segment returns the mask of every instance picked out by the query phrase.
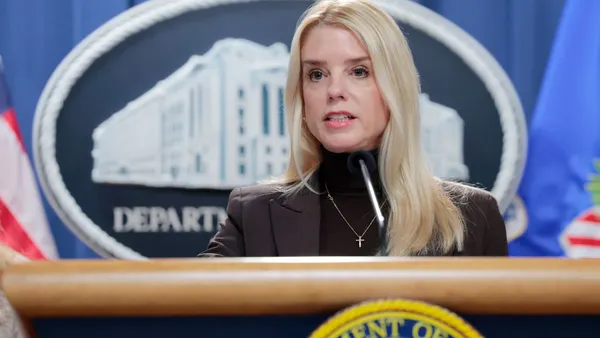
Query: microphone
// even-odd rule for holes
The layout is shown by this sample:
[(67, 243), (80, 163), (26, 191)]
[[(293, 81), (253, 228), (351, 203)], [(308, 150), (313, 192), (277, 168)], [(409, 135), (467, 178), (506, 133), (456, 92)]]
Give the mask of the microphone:
[(369, 151), (359, 150), (350, 154), (347, 162), (347, 166), (350, 173), (356, 176), (361, 175), (364, 180), (372, 206), (375, 212), (379, 227), (379, 233), (381, 245), (381, 255), (388, 256), (386, 236), (386, 230), (384, 222), (384, 217), (382, 214), (379, 203), (376, 196), (370, 174), (377, 170), (377, 164), (374, 157)]

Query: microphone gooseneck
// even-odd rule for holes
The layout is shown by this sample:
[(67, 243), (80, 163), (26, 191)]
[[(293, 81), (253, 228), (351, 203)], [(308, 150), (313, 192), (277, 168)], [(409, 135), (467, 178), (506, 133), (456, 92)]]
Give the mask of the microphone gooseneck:
[(385, 224), (385, 220), (380, 208), (380, 205), (376, 196), (370, 174), (377, 170), (377, 164), (375, 158), (370, 152), (362, 150), (358, 150), (349, 155), (347, 166), (350, 173), (357, 176), (359, 175), (363, 177), (372, 206), (375, 212), (379, 227), (379, 233), (381, 245), (381, 256), (388, 256), (387, 245), (387, 240)]

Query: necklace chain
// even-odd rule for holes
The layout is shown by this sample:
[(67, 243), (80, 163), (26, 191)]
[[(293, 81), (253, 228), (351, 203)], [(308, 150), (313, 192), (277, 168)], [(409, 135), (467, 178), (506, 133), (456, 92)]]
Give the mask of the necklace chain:
[[(358, 248), (362, 248), (362, 242), (366, 241), (363, 238), (366, 233), (369, 229), (375, 220), (377, 216), (375, 215), (362, 234), (360, 236), (350, 224), (338, 207), (330, 193), (326, 183), (325, 182), (325, 187), (328, 199), (330, 200), (342, 218), (348, 226), (357, 237), (356, 242), (358, 242)], [(381, 209), (387, 203), (386, 199), (381, 206)]]

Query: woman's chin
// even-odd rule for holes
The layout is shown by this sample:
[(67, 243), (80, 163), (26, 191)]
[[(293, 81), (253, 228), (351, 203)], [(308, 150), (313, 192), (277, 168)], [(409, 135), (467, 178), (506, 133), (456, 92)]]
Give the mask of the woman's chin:
[(333, 153), (349, 153), (360, 149), (359, 143), (354, 140), (338, 140), (334, 141), (324, 142), (323, 143), (324, 148)]

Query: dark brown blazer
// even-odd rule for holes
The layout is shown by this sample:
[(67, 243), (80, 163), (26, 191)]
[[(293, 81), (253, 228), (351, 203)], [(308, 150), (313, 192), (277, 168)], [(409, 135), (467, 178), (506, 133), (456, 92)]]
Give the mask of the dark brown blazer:
[[(250, 256), (259, 257), (282, 256), (319, 256), (320, 215), (320, 197), (307, 189), (291, 197), (283, 197), (274, 185), (257, 185), (234, 189), (230, 195), (227, 210), (228, 217), (213, 238), (209, 242), (207, 250), (198, 256), (203, 257), (235, 257)], [(467, 225), (467, 231), (464, 249), (449, 254), (455, 256), (508, 256), (508, 251), (505, 224), (496, 201), (490, 193), (476, 188), (466, 187), (465, 192), (467, 196), (466, 202), (459, 205)], [(456, 183), (444, 182), (447, 186)]]

